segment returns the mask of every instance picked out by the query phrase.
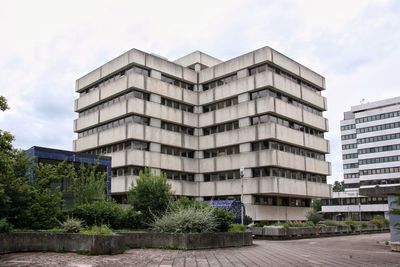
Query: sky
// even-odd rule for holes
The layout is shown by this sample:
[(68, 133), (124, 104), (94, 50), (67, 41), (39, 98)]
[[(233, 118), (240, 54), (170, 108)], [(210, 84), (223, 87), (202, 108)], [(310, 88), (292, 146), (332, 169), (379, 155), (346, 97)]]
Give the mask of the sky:
[(323, 113), (329, 120), (329, 131), (325, 137), (331, 141), (331, 153), (327, 159), (332, 162), (332, 175), (328, 179), (329, 183), (343, 179), (339, 122), (343, 117), (343, 113), (364, 99), (368, 102), (399, 96), (400, 90), (397, 79), (400, 75), (400, 1), (392, 0), (336, 0), (332, 1), (310, 0), (207, 0), (197, 1), (185, 0), (151, 1), (118, 0), (74, 1), (41, 1), (0, 0), (0, 95), (5, 96), (11, 109), (0, 114), (0, 129), (10, 131), (16, 138), (14, 146), (23, 150), (35, 145), (72, 150), (72, 140), (76, 138), (72, 128), (73, 122), (77, 115), (73, 110), (74, 99), (79, 98), (74, 89), (75, 80), (108, 61), (133, 48), (163, 56), (173, 60), (198, 49), (224, 61), (264, 46), (269, 46), (326, 77), (327, 90), (322, 93), (328, 100), (328, 111)]

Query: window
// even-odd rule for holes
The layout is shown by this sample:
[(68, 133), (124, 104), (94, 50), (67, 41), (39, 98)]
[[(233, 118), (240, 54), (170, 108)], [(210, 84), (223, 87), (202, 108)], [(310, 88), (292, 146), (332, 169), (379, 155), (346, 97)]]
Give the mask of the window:
[(203, 84), (203, 91), (208, 91), (206, 90), (212, 89), (216, 87), (221, 86), (225, 84), (227, 84), (233, 81), (237, 80), (237, 75), (235, 72), (235, 74), (222, 78), (218, 80), (213, 81), (205, 84)]

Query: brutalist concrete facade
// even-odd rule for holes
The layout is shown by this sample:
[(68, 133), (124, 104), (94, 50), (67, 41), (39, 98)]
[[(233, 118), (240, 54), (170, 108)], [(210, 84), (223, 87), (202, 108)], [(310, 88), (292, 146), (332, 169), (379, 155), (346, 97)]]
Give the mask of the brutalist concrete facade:
[(74, 130), (79, 136), (73, 143), (73, 150), (111, 156), (113, 169), (112, 195), (119, 200), (125, 195), (140, 170), (145, 166), (149, 167), (156, 173), (165, 172), (176, 195), (186, 196), (201, 200), (239, 198), (241, 191), (239, 172), (241, 166), (245, 167), (244, 188), (244, 199), (247, 214), (257, 221), (302, 220), (310, 209), (310, 199), (330, 196), (330, 189), (326, 182), (326, 176), (330, 175), (330, 163), (325, 160), (325, 154), (329, 153), (329, 143), (324, 137), (324, 132), (328, 131), (328, 123), (321, 113), (327, 109), (326, 98), (320, 95), (325, 88), (325, 78), (267, 46), (224, 62), (199, 51), (194, 52), (172, 62), (159, 56), (133, 49), (94, 70), (76, 81), (76, 92), (81, 95), (75, 102), (75, 111), (79, 113), (79, 118), (74, 121)]

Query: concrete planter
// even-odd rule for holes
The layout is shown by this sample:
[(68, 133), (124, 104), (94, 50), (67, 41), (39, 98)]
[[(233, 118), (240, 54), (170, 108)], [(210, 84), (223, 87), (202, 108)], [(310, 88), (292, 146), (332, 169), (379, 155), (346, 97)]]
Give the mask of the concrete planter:
[(390, 246), (392, 251), (400, 252), (400, 242), (390, 242)]
[(0, 253), (20, 252), (37, 251), (66, 252), (75, 252), (94, 255), (105, 254), (116, 254), (123, 253), (125, 249), (124, 244), (124, 238), (119, 235), (104, 236), (96, 235), (73, 234), (65, 233), (54, 233), (32, 232), (20, 232), (14, 233), (0, 234)]
[(362, 233), (369, 233), (389, 231), (387, 227), (381, 228), (375, 225), (369, 225), (366, 227), (353, 227), (353, 229), (349, 226), (327, 226), (305, 227), (291, 227), (287, 228), (279, 227), (255, 227), (251, 228), (252, 233), (254, 234), (256, 238), (275, 239), (288, 239), (303, 238), (312, 237), (327, 236), (344, 235), (348, 235)]
[(124, 238), (125, 245), (130, 248), (164, 248), (188, 250), (201, 249), (232, 247), (252, 245), (252, 233), (250, 232), (233, 233), (229, 232), (221, 233), (191, 233), (183, 234), (163, 233), (141, 232), (124, 232), (119, 234), (123, 236)]

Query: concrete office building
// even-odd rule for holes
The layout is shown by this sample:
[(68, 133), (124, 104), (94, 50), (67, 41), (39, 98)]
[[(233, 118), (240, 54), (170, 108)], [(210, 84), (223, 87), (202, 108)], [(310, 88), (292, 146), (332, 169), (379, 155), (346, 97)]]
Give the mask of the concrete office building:
[[(362, 191), (371, 189), (377, 187), (386, 188), (400, 186), (400, 97), (393, 98), (359, 105), (351, 107), (351, 111), (344, 113), (344, 118), (341, 122), (341, 133), (345, 191), (336, 200), (326, 201), (326, 204), (331, 207), (323, 207), (323, 211), (333, 213), (339, 213), (344, 210), (354, 210), (353, 217), (359, 217), (355, 213), (361, 211), (363, 218), (369, 219), (374, 215), (383, 215), (388, 216), (388, 210), (387, 197), (385, 194), (370, 196), (367, 197), (362, 195)], [(338, 203), (342, 203), (342, 207), (338, 206)]]
[(150, 167), (155, 173), (165, 172), (176, 195), (192, 197), (198, 200), (225, 199), (240, 199), (241, 189), (239, 170), (242, 165), (245, 169), (244, 186), (244, 200), (247, 214), (257, 221), (304, 220), (312, 198), (330, 197), (330, 189), (326, 182), (326, 176), (330, 174), (330, 164), (325, 161), (325, 154), (329, 153), (329, 142), (324, 139), (324, 132), (328, 131), (328, 121), (321, 115), (326, 109), (326, 98), (320, 94), (325, 88), (325, 78), (269, 47), (265, 47), (224, 62), (198, 50), (174, 61), (133, 49), (94, 70), (76, 81), (76, 92), (81, 95), (75, 102), (75, 111), (79, 113), (79, 118), (74, 121), (74, 130), (79, 136), (73, 143), (73, 150), (111, 156), (113, 172), (111, 192), (117, 200), (122, 201), (135, 178), (144, 166)]

